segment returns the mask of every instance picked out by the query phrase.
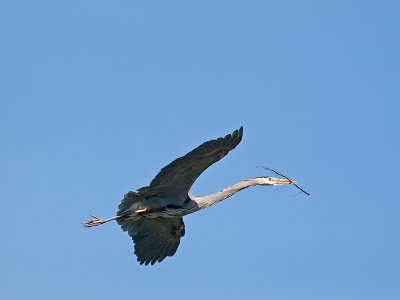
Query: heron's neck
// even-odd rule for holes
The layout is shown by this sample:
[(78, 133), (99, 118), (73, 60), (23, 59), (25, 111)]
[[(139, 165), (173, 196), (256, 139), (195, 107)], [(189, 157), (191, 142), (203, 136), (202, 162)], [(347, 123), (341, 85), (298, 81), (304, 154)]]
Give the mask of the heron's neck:
[(225, 188), (219, 192), (210, 195), (204, 196), (196, 196), (190, 195), (191, 200), (195, 202), (198, 206), (198, 210), (206, 208), (223, 200), (246, 188), (253, 186), (265, 184), (265, 181), (261, 178), (256, 178), (250, 179), (243, 180), (237, 183), (232, 186)]

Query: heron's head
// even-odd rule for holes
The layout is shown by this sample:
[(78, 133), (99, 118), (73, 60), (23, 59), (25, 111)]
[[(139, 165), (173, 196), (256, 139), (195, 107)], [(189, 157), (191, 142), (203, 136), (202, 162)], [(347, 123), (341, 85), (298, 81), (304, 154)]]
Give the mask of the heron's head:
[(268, 185), (273, 186), (287, 184), (296, 184), (296, 181), (292, 181), (284, 179), (281, 179), (270, 177), (263, 176), (258, 178), (262, 179), (262, 185)]

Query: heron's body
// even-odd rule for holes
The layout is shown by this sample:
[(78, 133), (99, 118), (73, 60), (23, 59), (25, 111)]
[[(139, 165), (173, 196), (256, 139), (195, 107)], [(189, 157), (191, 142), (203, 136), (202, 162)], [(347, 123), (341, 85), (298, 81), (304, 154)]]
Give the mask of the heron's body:
[(268, 177), (260, 177), (241, 181), (234, 185), (214, 194), (206, 196), (196, 196), (189, 194), (191, 186), (201, 173), (211, 165), (222, 158), (239, 144), (242, 138), (243, 128), (227, 136), (206, 142), (184, 156), (177, 159), (162, 169), (149, 185), (139, 189), (135, 192), (128, 192), (121, 202), (116, 216), (108, 219), (97, 218), (85, 223), (86, 227), (96, 226), (115, 219), (120, 224), (123, 231), (127, 231), (135, 243), (135, 252), (141, 264), (153, 264), (157, 261), (161, 262), (166, 256), (173, 256), (178, 248), (181, 238), (185, 233), (185, 227), (182, 217), (186, 215), (208, 207), (229, 197), (241, 190), (255, 185), (277, 185), (294, 183), (290, 181)]

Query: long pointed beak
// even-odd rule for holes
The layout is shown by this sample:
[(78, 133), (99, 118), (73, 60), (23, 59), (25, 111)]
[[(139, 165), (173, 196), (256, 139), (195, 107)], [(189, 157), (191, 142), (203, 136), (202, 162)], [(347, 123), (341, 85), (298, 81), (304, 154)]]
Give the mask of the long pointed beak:
[(294, 184), (298, 183), (296, 181), (292, 181), (284, 179), (276, 179), (276, 181), (275, 185), (290, 184)]

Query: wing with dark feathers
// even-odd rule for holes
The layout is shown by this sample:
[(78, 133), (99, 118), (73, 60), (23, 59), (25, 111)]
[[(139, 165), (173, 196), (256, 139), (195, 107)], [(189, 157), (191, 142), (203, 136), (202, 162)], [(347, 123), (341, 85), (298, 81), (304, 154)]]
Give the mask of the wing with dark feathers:
[(139, 216), (135, 218), (129, 217), (122, 217), (117, 219), (123, 231), (127, 231), (134, 241), (135, 247), (135, 253), (140, 264), (148, 265), (150, 263), (153, 265), (156, 261), (160, 262), (167, 256), (173, 256), (175, 253), (180, 243), (180, 239), (185, 233), (185, 226), (182, 217), (170, 218), (161, 218), (149, 219)]
[(239, 130), (235, 130), (232, 134), (228, 134), (224, 138), (220, 138), (206, 142), (201, 145), (184, 156), (177, 159), (162, 169), (158, 174), (151, 182), (149, 186), (138, 189), (138, 192), (145, 196), (155, 194), (187, 195), (191, 187), (200, 174), (210, 166), (221, 159), (230, 151), (236, 147), (241, 141), (243, 133), (243, 126)]

